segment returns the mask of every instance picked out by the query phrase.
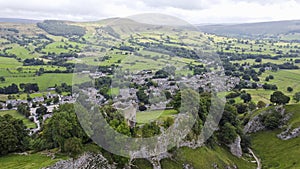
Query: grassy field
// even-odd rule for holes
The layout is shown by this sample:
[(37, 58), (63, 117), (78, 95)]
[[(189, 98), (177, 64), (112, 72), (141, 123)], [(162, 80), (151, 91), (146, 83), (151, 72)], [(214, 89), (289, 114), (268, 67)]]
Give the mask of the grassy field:
[(213, 168), (213, 164), (217, 164), (219, 169), (220, 168), (224, 168), (227, 166), (231, 166), (235, 165), (239, 168), (244, 169), (255, 169), (257, 165), (250, 163), (250, 162), (243, 159), (244, 158), (240, 159), (232, 155), (225, 149), (221, 147), (217, 146), (213, 149), (211, 149), (207, 147), (203, 147), (195, 149), (191, 149), (186, 147), (184, 147), (177, 150), (176, 151), (172, 161), (171, 159), (166, 159), (162, 160), (162, 168), (167, 169), (182, 169), (183, 164), (190, 164), (196, 169), (200, 169)]
[(286, 112), (289, 113), (291, 113), (293, 115), (291, 119), (289, 120), (289, 124), (291, 127), (292, 128), (296, 128), (300, 126), (300, 104), (295, 104), (291, 105), (288, 105), (284, 108), (286, 108)]
[[(78, 51), (83, 48), (84, 45), (80, 44), (81, 43), (71, 42), (64, 42), (56, 41), (58, 42), (54, 42), (46, 46), (45, 49), (41, 50), (44, 52), (53, 52), (57, 54), (64, 53), (68, 53), (74, 51)], [(69, 48), (64, 48), (65, 46)], [(77, 45), (77, 50), (76, 48)]]
[(263, 168), (274, 169), (299, 169), (300, 167), (299, 157), (300, 155), (300, 144), (299, 146), (300, 141), (300, 137), (293, 139), (285, 141), (278, 139), (276, 135), (280, 133), (282, 131), (277, 130), (276, 131), (260, 132), (258, 133), (253, 135), (252, 140), (252, 146), (256, 154), (261, 158), (262, 162)]
[(14, 58), (0, 57), (0, 69), (13, 68), (15, 68), (22, 65), (23, 64), (19, 62), (15, 59)]
[(11, 54), (15, 54), (18, 58), (24, 59), (35, 58), (39, 56), (35, 54), (31, 54), (30, 51), (29, 51), (23, 47), (16, 44), (14, 44), (10, 46), (14, 48), (7, 50), (7, 53)]
[(136, 119), (138, 124), (139, 123), (149, 123), (149, 122), (159, 118), (162, 118), (176, 114), (177, 114), (177, 111), (175, 110), (159, 110), (157, 111), (151, 111), (141, 112), (137, 112)]
[(29, 128), (36, 128), (36, 124), (32, 122), (27, 118), (21, 114), (19, 113), (15, 110), (9, 110), (5, 111), (0, 111), (0, 116), (2, 116), (6, 114), (8, 114), (14, 117), (14, 118), (22, 120), (25, 125)]
[(44, 74), (40, 76), (22, 77), (7, 77), (5, 82), (4, 83), (0, 83), (0, 87), (5, 86), (7, 86), (13, 83), (17, 84), (18, 85), (21, 83), (37, 83), (40, 89), (40, 91), (46, 91), (49, 87), (53, 87), (55, 84), (59, 85), (62, 83), (66, 83), (70, 85), (72, 85), (74, 79), (75, 84), (76, 83), (85, 82), (89, 80), (89, 79), (88, 75), (75, 76), (74, 77), (72, 73), (52, 73), (50, 74)]
[(270, 42), (266, 40), (263, 40), (239, 39), (229, 37), (225, 37), (213, 35), (205, 35), (210, 38), (216, 46), (217, 49), (226, 53), (230, 53), (249, 54), (260, 54), (269, 55), (273, 56), (278, 55), (279, 52), (283, 54), (291, 54), (291, 53), (295, 54), (295, 52), (291, 52), (290, 50), (298, 49), (294, 47), (299, 45), (299, 43), (292, 43), (279, 41), (277, 42)]
[[(300, 137), (284, 141), (285, 140), (278, 139), (276, 135), (282, 132), (281, 128), (273, 131), (265, 131), (257, 133), (252, 135), (252, 147), (257, 155), (261, 158), (262, 162), (263, 168), (278, 169), (285, 169), (287, 168), (292, 169), (296, 169), (300, 168), (299, 155), (300, 157)], [(286, 112), (292, 114), (292, 118), (288, 121), (288, 125), (295, 128), (300, 126), (300, 114), (299, 112), (300, 108), (300, 104), (294, 104), (285, 106)], [(253, 116), (259, 114), (264, 110), (269, 109), (269, 107), (256, 112)]]
[(24, 156), (26, 155), (21, 155), (13, 154), (1, 157), (0, 158), (0, 169), (38, 169), (52, 165), (62, 159), (66, 159), (68, 158), (63, 156), (61, 157), (56, 157), (55, 159), (51, 159), (51, 156), (49, 157), (40, 153), (34, 153), (36, 154), (31, 154)]
[[(300, 70), (280, 70), (276, 72), (268, 71), (267, 71), (260, 76), (260, 82), (258, 82), (262, 84), (266, 83), (270, 84), (274, 84), (278, 87), (278, 91), (282, 91), (283, 93), (291, 98), (290, 103), (296, 103), (292, 99), (292, 98), (295, 93), (300, 91), (300, 83), (299, 85), (300, 77)], [(244, 89), (249, 93), (250, 93), (254, 102), (263, 101), (266, 103), (270, 103), (270, 98), (271, 94), (275, 91), (270, 90), (258, 89)], [(270, 75), (273, 75), (275, 78), (268, 81), (265, 81), (265, 78)], [(288, 87), (292, 87), (293, 91), (288, 93), (287, 88)]]

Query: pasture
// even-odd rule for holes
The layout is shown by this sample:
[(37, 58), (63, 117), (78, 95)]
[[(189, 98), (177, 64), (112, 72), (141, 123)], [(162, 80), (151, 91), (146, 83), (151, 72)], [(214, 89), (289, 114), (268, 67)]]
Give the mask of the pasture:
[(5, 111), (0, 111), (0, 116), (2, 116), (6, 114), (8, 114), (14, 117), (14, 118), (22, 120), (25, 125), (29, 128), (36, 128), (36, 124), (33, 122), (32, 122), (27, 118), (23, 115), (19, 113), (15, 110), (7, 110)]
[(136, 118), (137, 123), (142, 123), (140, 124), (147, 123), (148, 123), (152, 121), (157, 119), (166, 117), (171, 116), (177, 114), (177, 111), (175, 110), (159, 110), (155, 111), (148, 111), (142, 112), (138, 112), (137, 111)]
[(51, 156), (47, 156), (47, 153), (43, 154), (40, 152), (41, 153), (37, 153), (26, 155), (24, 155), (12, 154), (1, 157), (0, 158), (0, 169), (21, 169), (19, 168), (26, 169), (38, 169), (52, 165), (58, 161), (67, 159), (67, 157), (63, 156), (56, 156), (56, 158), (55, 159), (51, 159)]
[(7, 77), (5, 82), (4, 83), (0, 83), (0, 87), (5, 86), (7, 86), (13, 83), (17, 84), (18, 85), (21, 83), (37, 83), (40, 89), (40, 91), (45, 91), (50, 87), (56, 86), (55, 85), (55, 84), (59, 85), (62, 83), (67, 83), (68, 85), (72, 85), (74, 81), (75, 84), (85, 82), (89, 80), (89, 79), (88, 75), (73, 75), (73, 73), (47, 73), (49, 74), (44, 74), (40, 76), (16, 77)]

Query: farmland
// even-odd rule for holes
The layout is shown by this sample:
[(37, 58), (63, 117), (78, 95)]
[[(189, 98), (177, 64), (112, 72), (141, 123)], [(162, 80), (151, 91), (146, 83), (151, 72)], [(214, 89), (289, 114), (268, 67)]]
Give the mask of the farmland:
[[(94, 149), (103, 154), (109, 162), (121, 168), (127, 165), (128, 159), (114, 155), (101, 148), (84, 147), (93, 144), (80, 125), (80, 114), (76, 114), (73, 106), (80, 100), (98, 104), (101, 114), (112, 128), (129, 137), (150, 137), (157, 136), (167, 130), (177, 116), (183, 98), (188, 100), (187, 104), (196, 101), (201, 105), (196, 113), (199, 117), (183, 141), (185, 145), (197, 145), (192, 149), (178, 143), (178, 147), (170, 150), (171, 158), (166, 158), (160, 161), (162, 168), (181, 168), (185, 165), (190, 165), (196, 168), (210, 168), (216, 166), (220, 168), (255, 168), (254, 159), (246, 148), (252, 148), (266, 168), (299, 168), (298, 161), (299, 138), (286, 141), (280, 140), (276, 136), (279, 132), (279, 120), (272, 116), (263, 116), (264, 112), (282, 108), (293, 115), (286, 124), (282, 124), (285, 129), (288, 125), (293, 129), (299, 127), (299, 103), (292, 99), (296, 93), (300, 92), (300, 43), (290, 33), (280, 34), (275, 38), (271, 35), (259, 36), (227, 36), (215, 33), (200, 32), (193, 29), (179, 29), (166, 26), (154, 26), (136, 22), (129, 19), (110, 19), (97, 22), (84, 22), (46, 21), (36, 24), (23, 25), (19, 23), (15, 24), (0, 24), (0, 91), (1, 117), (6, 114), (23, 121), (27, 128), (36, 128), (36, 125), (23, 115), (29, 113), (37, 118), (41, 124), (41, 128), (35, 130), (33, 135), (23, 138), (30, 140), (30, 145), (20, 144), (26, 148), (3, 151), (4, 156), (0, 158), (0, 163), (9, 168), (39, 168), (51, 165), (61, 159), (68, 159), (62, 153), (76, 156)], [(210, 78), (219, 84), (223, 84), (223, 79), (213, 78), (219, 75), (225, 75), (224, 80), (234, 83), (229, 89), (221, 85), (216, 93), (227, 98), (223, 115), (212, 137), (200, 146), (196, 144), (202, 131), (205, 121), (209, 116), (211, 97), (214, 92), (206, 78)], [(262, 116), (259, 122), (269, 122), (273, 128), (253, 134), (241, 132), (245, 124), (256, 116)], [(91, 112), (84, 123), (92, 129), (99, 127), (104, 128), (98, 121), (98, 117)], [(144, 158), (133, 161), (137, 168), (151, 168)], [(52, 159), (42, 153), (53, 147), (58, 158)], [(230, 145), (238, 142), (242, 155), (236, 154), (230, 150)], [(122, 110), (131, 110), (133, 104), (139, 111), (129, 112), (130, 117), (123, 117)], [(193, 90), (188, 96), (184, 96), (185, 89), (191, 86)], [(24, 151), (30, 152), (28, 156), (21, 156), (14, 153)], [(283, 98), (270, 99), (276, 91)], [(113, 76), (117, 76), (116, 86), (112, 86)], [(166, 103), (167, 110), (162, 110), (161, 102)], [(94, 110), (95, 107), (88, 104), (88, 110)], [(7, 136), (6, 130), (0, 130)], [(52, 110), (56, 105), (60, 108)], [(192, 106), (187, 111), (194, 110)], [(132, 120), (130, 115), (136, 115)], [(122, 89), (128, 86), (128, 90)], [(83, 92), (86, 96), (80, 96)]]

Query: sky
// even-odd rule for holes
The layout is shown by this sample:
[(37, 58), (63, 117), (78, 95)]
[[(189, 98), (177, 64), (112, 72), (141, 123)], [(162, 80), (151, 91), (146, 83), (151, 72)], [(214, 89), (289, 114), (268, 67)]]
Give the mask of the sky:
[(147, 13), (161, 13), (177, 17), (193, 24), (212, 23), (234, 23), (257, 22), (267, 21), (288, 20), (293, 20), (300, 19), (300, 0), (0, 0), (0, 18), (17, 18), (43, 20), (46, 19), (53, 19), (79, 21), (92, 21), (115, 17), (125, 17), (138, 14)]

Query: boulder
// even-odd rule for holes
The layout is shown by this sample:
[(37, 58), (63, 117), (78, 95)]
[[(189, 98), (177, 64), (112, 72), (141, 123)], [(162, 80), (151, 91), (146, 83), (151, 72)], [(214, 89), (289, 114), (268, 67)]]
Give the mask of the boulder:
[(232, 144), (228, 145), (230, 149), (230, 152), (235, 156), (239, 158), (242, 157), (243, 153), (242, 150), (240, 142), (241, 144), (241, 138), (239, 135)]

